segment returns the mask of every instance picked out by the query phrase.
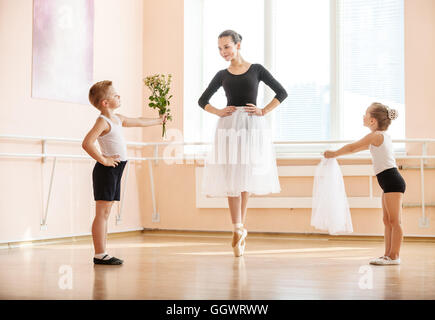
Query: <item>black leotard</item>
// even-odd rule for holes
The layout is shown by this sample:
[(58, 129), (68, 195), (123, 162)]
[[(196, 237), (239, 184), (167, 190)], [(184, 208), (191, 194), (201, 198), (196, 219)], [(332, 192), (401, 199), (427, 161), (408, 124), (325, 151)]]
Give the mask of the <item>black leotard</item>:
[(260, 81), (262, 81), (270, 87), (275, 93), (275, 98), (281, 102), (287, 97), (287, 92), (277, 80), (271, 75), (269, 71), (259, 64), (252, 64), (246, 72), (239, 75), (235, 75), (231, 73), (226, 69), (219, 71), (212, 80), (198, 101), (199, 106), (203, 108), (208, 104), (210, 99), (217, 90), (222, 86), (223, 86), (227, 99), (227, 106), (245, 106), (248, 102), (257, 106), (256, 102), (258, 91), (258, 86)]

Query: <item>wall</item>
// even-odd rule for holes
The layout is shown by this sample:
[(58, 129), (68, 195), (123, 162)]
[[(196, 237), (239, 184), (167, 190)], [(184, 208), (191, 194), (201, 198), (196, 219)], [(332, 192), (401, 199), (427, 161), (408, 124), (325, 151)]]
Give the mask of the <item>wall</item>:
[[(405, 36), (406, 134), (408, 138), (434, 138), (435, 130), (431, 122), (435, 117), (433, 105), (435, 91), (431, 89), (435, 83), (435, 64), (432, 58), (435, 54), (434, 40), (435, 20), (435, 2), (431, 0), (405, 0)], [(162, 160), (154, 168), (157, 205), (162, 220), (158, 223), (152, 223), (150, 211), (145, 211), (144, 224), (146, 228), (229, 231), (232, 227), (228, 209), (199, 209), (195, 207), (195, 164), (167, 165)], [(150, 1), (146, 1), (150, 13), (156, 7), (158, 12), (167, 11), (171, 17), (163, 27), (154, 20), (145, 29), (145, 37), (150, 37), (152, 45), (145, 55), (145, 61), (156, 61), (163, 56), (161, 70), (167, 70), (170, 65), (177, 71), (177, 77), (182, 78), (178, 73), (182, 63), (183, 47), (174, 45), (169, 39), (179, 43), (183, 36), (182, 8), (175, 14), (174, 1), (163, 1), (155, 5)], [(311, 209), (249, 209), (246, 223), (249, 230), (265, 232), (285, 232), (308, 233), (318, 232), (310, 226)], [(379, 235), (383, 234), (382, 209), (351, 209), (354, 228), (354, 234), (362, 234)], [(435, 235), (435, 221), (432, 208), (427, 208), (427, 213), (430, 218), (430, 228), (419, 228), (419, 220), (421, 213), (421, 208), (406, 208), (402, 214), (405, 235)], [(312, 188), (312, 178), (280, 178), (282, 190), (280, 195), (293, 196), (311, 196)], [(418, 170), (401, 171), (407, 182), (408, 188), (404, 199), (404, 203), (420, 203), (420, 178)], [(368, 178), (344, 178), (348, 196), (368, 196)], [(434, 177), (433, 171), (426, 171), (426, 203), (435, 198), (435, 192), (431, 187)], [(296, 162), (279, 160), (277, 165), (309, 164), (310, 161)], [(421, 144), (408, 147), (409, 154), (420, 154)], [(375, 178), (373, 182), (375, 196), (380, 196), (381, 191)], [(180, 99), (184, 92), (178, 86), (173, 93)], [(415, 165), (415, 161), (398, 161), (399, 165)], [(170, 127), (183, 129), (181, 122), (174, 122)], [(148, 66), (144, 63), (145, 70), (156, 70), (154, 65)], [(151, 48), (166, 48), (160, 52)], [(181, 103), (176, 113), (181, 115)], [(433, 145), (428, 150), (435, 154)], [(348, 165), (350, 161), (339, 161)], [(198, 107), (197, 112), (204, 112)]]
[[(139, 1), (96, 0), (95, 43), (95, 81), (111, 78), (122, 97), (123, 105), (119, 113), (132, 116), (156, 117), (156, 112), (147, 107), (148, 91), (142, 86), (142, 77), (156, 73), (172, 73), (174, 81), (172, 88), (174, 121), (168, 124), (168, 130), (174, 129), (183, 130), (183, 95), (184, 87), (183, 78), (183, 0)], [(41, 164), (41, 160), (0, 158), (0, 219), (0, 242), (67, 236), (75, 234), (89, 234), (94, 212), (91, 181), (92, 162), (80, 160), (58, 160), (47, 231), (39, 231), (39, 224), (48, 190), (51, 161)], [(94, 122), (98, 112), (89, 105), (81, 105), (31, 98), (32, 0), (0, 0), (0, 94), (1, 98), (0, 117), (0, 134), (37, 135), (83, 138)], [(131, 162), (122, 223), (116, 226), (113, 212), (110, 221), (109, 232), (146, 228), (186, 230), (231, 230), (229, 212), (225, 209), (196, 209), (195, 204), (195, 164), (166, 165), (163, 161), (152, 163), (158, 212), (160, 213), (160, 223), (151, 222), (153, 210), (148, 162)], [(431, 122), (435, 115), (434, 101), (435, 65), (432, 58), (435, 54), (435, 4), (433, 0), (405, 0), (405, 36), (406, 134), (408, 138), (435, 138), (435, 130)], [(249, 209), (247, 224), (250, 231), (275, 232), (317, 232), (310, 227), (310, 209)], [(383, 234), (381, 209), (351, 209), (355, 234)], [(435, 221), (432, 208), (427, 209), (432, 227), (425, 229), (419, 228), (418, 222), (421, 212), (419, 208), (403, 210), (405, 235), (435, 235)], [(311, 178), (281, 178), (282, 195), (310, 196), (312, 185)], [(128, 141), (161, 142), (161, 127), (124, 129)], [(402, 171), (408, 185), (405, 202), (418, 202), (420, 198), (420, 181), (418, 170)], [(1, 140), (0, 152), (41, 152), (40, 143)], [(349, 196), (367, 195), (368, 182), (359, 178), (345, 178)], [(56, 143), (50, 145), (49, 152), (82, 153), (78, 145)], [(433, 201), (435, 190), (430, 188), (434, 180), (433, 172), (428, 171), (426, 178), (426, 201)], [(129, 155), (152, 155), (152, 148), (129, 148)], [(278, 165), (297, 164), (310, 164), (310, 162), (279, 161)], [(410, 153), (419, 153), (420, 146), (409, 148)], [(374, 179), (374, 195), (379, 195), (380, 191)]]
[[(94, 161), (60, 159), (57, 163), (53, 185), (54, 187), (48, 215), (48, 229), (42, 232), (39, 226), (48, 192), (52, 161), (42, 164), (40, 159), (27, 159), (0, 158), (0, 220), (0, 242), (60, 237), (82, 234), (90, 234), (95, 207), (92, 194), (91, 175)], [(99, 113), (93, 106), (31, 98), (32, 26), (33, 0), (0, 0), (0, 134), (6, 134), (59, 137), (82, 139), (93, 125)], [(143, 0), (120, 1), (114, 0), (95, 0), (94, 67), (94, 82), (111, 78), (122, 98), (122, 106), (119, 112), (131, 116), (141, 116), (143, 111), (142, 105), (143, 29)], [(140, 198), (136, 168), (132, 165), (128, 179), (126, 201), (124, 207), (123, 220), (120, 225), (115, 225), (115, 209), (110, 219), (109, 232), (142, 229), (139, 212)], [(0, 139), (0, 152), (41, 152), (41, 143), (18, 141)], [(48, 147), (48, 152), (83, 153), (79, 144), (51, 143)], [(134, 129), (125, 130), (127, 141), (141, 141), (142, 129)], [(135, 154), (135, 150), (130, 149), (129, 154)]]

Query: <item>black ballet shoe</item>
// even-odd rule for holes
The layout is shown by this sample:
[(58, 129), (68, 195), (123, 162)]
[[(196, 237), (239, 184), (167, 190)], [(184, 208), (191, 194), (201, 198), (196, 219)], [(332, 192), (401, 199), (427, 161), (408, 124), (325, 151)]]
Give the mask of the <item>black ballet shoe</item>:
[(123, 260), (119, 259), (115, 257), (111, 257), (110, 259), (104, 260), (105, 256), (106, 257), (108, 256), (106, 255), (101, 259), (99, 259), (94, 257), (93, 260), (94, 264), (107, 265), (119, 265), (123, 264)]

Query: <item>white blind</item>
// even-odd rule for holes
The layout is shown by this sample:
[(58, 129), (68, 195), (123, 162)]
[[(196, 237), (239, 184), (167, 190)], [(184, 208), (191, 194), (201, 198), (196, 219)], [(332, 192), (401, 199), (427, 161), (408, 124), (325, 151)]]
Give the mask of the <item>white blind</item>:
[[(225, 30), (230, 29), (235, 31), (242, 35), (243, 39), (241, 45), (241, 54), (244, 59), (252, 63), (263, 63), (264, 55), (263, 43), (264, 39), (264, 5), (263, 0), (203, 0), (203, 12), (204, 16), (203, 25), (203, 47), (198, 49), (203, 49), (203, 72), (202, 77), (204, 90), (218, 71), (223, 69), (228, 68), (229, 64), (221, 56), (218, 49), (218, 35)], [(208, 113), (199, 109), (202, 113), (202, 119), (201, 134), (203, 141), (212, 141), (217, 120), (217, 116)], [(210, 103), (217, 108), (225, 108), (227, 101), (223, 88), (221, 87), (210, 100)], [(258, 99), (263, 98), (260, 94)]]
[[(185, 0), (185, 18), (184, 83), (184, 141), (189, 142), (209, 142), (213, 140), (216, 124), (218, 119), (216, 115), (209, 114), (198, 106), (198, 99), (218, 71), (226, 68), (230, 65), (220, 55), (218, 48), (218, 35), (225, 30), (232, 29), (242, 35), (243, 39), (241, 47), (241, 54), (244, 59), (252, 63), (259, 63), (263, 64), (264, 56), (264, 0)], [(227, 101), (222, 86), (209, 101), (215, 108), (225, 108)], [(201, 152), (205, 148), (197, 147), (186, 147), (184, 152)], [(263, 92), (259, 89), (258, 101), (262, 102)]]
[(289, 96), (283, 103), (274, 110), (274, 141), (297, 140), (314, 140), (329, 139), (330, 97), (330, 10), (329, 1), (321, 0), (308, 0), (300, 1), (276, 0), (275, 17), (276, 24), (275, 29), (274, 68), (274, 74), (287, 90)]
[(359, 138), (368, 133), (367, 128), (362, 127), (362, 119), (367, 107), (373, 102), (380, 102), (398, 110), (399, 118), (393, 121), (388, 131), (396, 139), (405, 137), (404, 78), (404, 33), (403, 0), (340, 0), (338, 14), (339, 42), (341, 55), (340, 59), (341, 81), (340, 89), (343, 120), (343, 137), (350, 139)]
[[(197, 100), (218, 70), (225, 68), (229, 65), (220, 57), (217, 46), (217, 37), (224, 29), (233, 29), (243, 35), (242, 54), (248, 62), (265, 64), (264, 56), (268, 57), (265, 65), (288, 92), (288, 98), (271, 113), (275, 141), (334, 139), (331, 132), (337, 132), (340, 139), (359, 139), (368, 132), (362, 123), (363, 114), (370, 103), (377, 101), (399, 110), (399, 118), (392, 123), (389, 132), (394, 139), (405, 138), (403, 0), (275, 0), (269, 3), (264, 0), (185, 0), (185, 76), (184, 129), (185, 141), (211, 141), (217, 117), (198, 108)], [(226, 100), (221, 88), (210, 101), (217, 108), (224, 108)], [(264, 107), (273, 95), (268, 92), (265, 96), (261, 85), (257, 102), (259, 107)], [(265, 6), (272, 3), (271, 10), (265, 10)], [(272, 27), (273, 33), (264, 32)], [(331, 118), (341, 120), (332, 122)], [(308, 149), (315, 150), (314, 145)]]

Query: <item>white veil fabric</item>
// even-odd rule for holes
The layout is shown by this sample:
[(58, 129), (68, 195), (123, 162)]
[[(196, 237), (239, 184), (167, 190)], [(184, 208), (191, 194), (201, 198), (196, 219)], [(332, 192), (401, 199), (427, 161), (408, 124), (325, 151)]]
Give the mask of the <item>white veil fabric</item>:
[(317, 167), (314, 179), (312, 201), (312, 208), (311, 225), (317, 229), (328, 231), (329, 234), (334, 235), (344, 233), (352, 233), (353, 230), (350, 211), (346, 194), (342, 173), (339, 164), (335, 158), (327, 159), (323, 158)]

